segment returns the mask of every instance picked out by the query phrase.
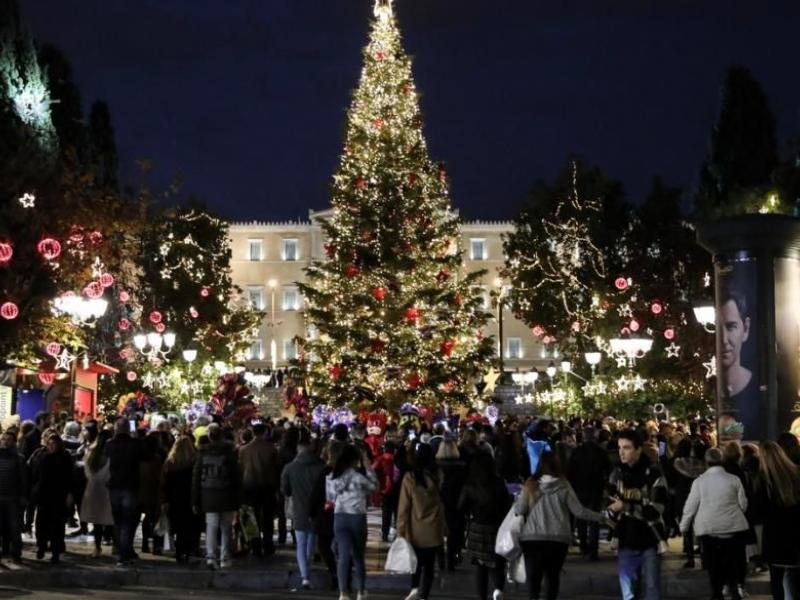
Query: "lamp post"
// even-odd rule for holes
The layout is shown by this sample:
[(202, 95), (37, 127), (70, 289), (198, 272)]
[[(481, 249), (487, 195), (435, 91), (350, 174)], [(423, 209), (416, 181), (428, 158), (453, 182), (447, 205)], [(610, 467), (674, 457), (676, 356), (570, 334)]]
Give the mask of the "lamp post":
[(270, 346), (270, 354), (272, 371), (275, 372), (277, 369), (277, 346), (275, 338), (275, 328), (276, 324), (275, 319), (275, 292), (277, 285), (277, 281), (271, 278), (268, 282), (271, 292), (271, 306), (270, 323), (269, 323), (271, 335)]
[(504, 299), (505, 299), (506, 287), (500, 277), (496, 277), (494, 281), (495, 286), (498, 290), (497, 300), (498, 308), (498, 328), (499, 350), (499, 360), (501, 383), (504, 376), (504, 342), (503, 321)]
[(551, 419), (555, 418), (554, 396), (553, 391), (553, 380), (557, 372), (556, 366), (551, 360), (546, 369), (546, 373), (549, 379), (550, 405)]
[(155, 332), (151, 332), (147, 334), (141, 333), (134, 335), (133, 339), (134, 345), (142, 355), (151, 360), (159, 358), (164, 359), (172, 350), (176, 342), (176, 337), (175, 333), (169, 332), (162, 334)]

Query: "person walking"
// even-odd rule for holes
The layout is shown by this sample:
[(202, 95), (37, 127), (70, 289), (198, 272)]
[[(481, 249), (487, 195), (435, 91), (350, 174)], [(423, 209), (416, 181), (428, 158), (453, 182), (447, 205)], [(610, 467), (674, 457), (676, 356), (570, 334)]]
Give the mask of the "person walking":
[[(703, 442), (698, 439), (685, 438), (678, 443), (672, 462), (671, 469), (672, 483), (670, 487), (673, 493), (674, 503), (673, 508), (675, 514), (680, 523), (686, 501), (688, 497), (693, 483), (706, 469), (706, 464), (702, 458), (707, 448)], [(682, 532), (683, 542), (683, 551), (687, 559), (682, 567), (690, 569), (695, 567), (695, 539), (694, 530), (690, 523), (686, 530)]]
[(340, 593), (339, 600), (350, 600), (347, 585), (351, 562), (354, 568), (354, 581), (357, 591), (357, 600), (366, 600), (366, 578), (365, 557), (367, 534), (367, 506), (370, 495), (378, 489), (378, 482), (367, 455), (358, 451), (353, 445), (349, 444), (343, 447), (333, 470), (326, 480), (326, 490), (327, 500), (334, 503), (334, 535), (338, 550), (337, 576)]
[(762, 483), (759, 500), (763, 506), (763, 532), (762, 549), (763, 559), (769, 566), (771, 592), (774, 600), (800, 600), (800, 539), (797, 534), (800, 529), (800, 468), (793, 462), (777, 442), (767, 441), (760, 446), (760, 469)]
[(539, 600), (543, 577), (547, 580), (547, 600), (557, 600), (560, 588), (560, 575), (572, 537), (570, 514), (586, 521), (600, 522), (604, 520), (603, 514), (582, 506), (569, 482), (563, 477), (558, 457), (554, 452), (546, 450), (540, 455), (536, 471), (526, 482), (520, 495), (514, 504), (514, 514), (525, 517), (520, 537), (526, 570), (529, 598), (533, 600)]
[[(159, 432), (151, 430), (143, 441), (144, 458), (140, 464), (140, 483), (138, 496), (140, 507), (140, 512), (144, 514), (144, 518), (142, 522), (142, 542), (141, 549), (142, 553), (148, 553), (152, 551), (153, 555), (161, 555), (163, 546), (163, 536), (155, 534), (155, 528), (160, 516), (160, 486), (161, 474), (165, 457), (163, 453)], [(152, 548), (149, 542), (152, 538)]]
[(102, 542), (104, 537), (114, 526), (109, 490), (107, 486), (110, 476), (110, 462), (105, 453), (106, 445), (111, 436), (110, 431), (104, 430), (99, 432), (97, 437), (86, 453), (83, 467), (85, 475), (86, 483), (80, 508), (80, 522), (85, 523), (91, 523), (93, 527), (94, 549), (92, 553), (93, 558), (99, 557), (102, 553)]
[(498, 530), (513, 501), (503, 480), (498, 474), (492, 457), (484, 452), (474, 457), (455, 509), (459, 514), (463, 514), (468, 523), (467, 552), (475, 568), (476, 587), (478, 600), (487, 599), (490, 572), (492, 573), (494, 586), (492, 600), (502, 600), (505, 581), (506, 560), (494, 552)]
[(458, 506), (462, 491), (467, 475), (467, 467), (465, 462), (461, 460), (457, 444), (453, 439), (445, 439), (440, 443), (436, 456), (438, 468), (442, 474), (441, 495), (444, 508), (447, 528), (446, 545), (446, 567), (448, 571), (453, 571), (460, 560), (460, 556), (464, 543), (465, 529), (466, 525), (464, 512)]
[[(205, 515), (206, 531), (206, 565), (209, 569), (230, 567), (232, 563), (230, 551), (232, 527), (235, 514), (239, 507), (239, 473), (237, 456), (233, 444), (225, 440), (223, 431), (219, 424), (213, 423), (208, 426), (207, 432), (209, 443), (201, 449), (194, 467), (192, 483), (192, 501), (195, 513)], [(218, 541), (221, 537), (221, 546), (217, 560)]]
[(32, 476), (32, 499), (37, 508), (35, 525), (36, 529), (37, 559), (43, 559), (48, 547), (51, 553), (51, 563), (60, 563), (60, 556), (65, 550), (65, 522), (68, 506), (71, 506), (72, 499), (70, 493), (73, 481), (73, 460), (63, 445), (63, 441), (58, 433), (50, 433), (43, 438), (45, 442), (45, 450)]
[(111, 504), (118, 555), (118, 566), (126, 566), (138, 557), (133, 548), (134, 537), (140, 518), (138, 497), (139, 481), (139, 465), (143, 458), (143, 451), (139, 440), (131, 436), (129, 421), (120, 418), (115, 424), (114, 435), (106, 444), (105, 453), (109, 461), (109, 479), (107, 484)]
[(311, 516), (312, 491), (317, 483), (323, 476), (326, 464), (317, 456), (316, 447), (309, 438), (301, 438), (297, 446), (297, 454), (294, 460), (285, 466), (281, 475), (281, 492), (292, 504), (292, 520), (297, 539), (296, 554), (302, 581), (301, 585), (303, 589), (311, 589), (310, 572), (310, 565), (313, 557), (317, 539)]
[[(638, 598), (645, 600), (660, 600), (660, 565), (659, 548), (664, 539), (664, 526), (662, 518), (668, 495), (666, 482), (659, 467), (651, 463), (643, 452), (641, 437), (637, 431), (630, 429), (619, 432), (617, 444), (621, 464), (612, 474), (611, 483), (616, 489), (616, 496), (609, 509), (618, 515), (616, 534), (618, 541), (618, 567), (620, 584), (623, 600)], [(642, 594), (638, 592), (643, 583)]]
[(21, 536), (22, 520), (22, 508), (26, 504), (27, 488), (27, 471), (24, 459), (17, 452), (15, 432), (6, 430), (0, 436), (0, 536), (3, 540), (3, 547), (8, 546), (13, 562), (18, 563), (22, 562), (22, 540)]
[(253, 440), (239, 449), (239, 466), (242, 489), (242, 503), (253, 508), (259, 528), (260, 538), (253, 545), (254, 556), (272, 555), (275, 551), (273, 538), (280, 470), (278, 453), (272, 441), (266, 437), (267, 428), (265, 424), (259, 421), (252, 425)]
[(433, 448), (429, 444), (421, 443), (416, 446), (411, 472), (406, 473), (401, 482), (397, 521), (397, 536), (407, 540), (413, 547), (417, 557), (417, 567), (412, 579), (411, 592), (406, 596), (406, 600), (428, 600), (433, 583), (435, 565), (437, 554), (443, 545), (446, 529), (445, 512), (439, 490), (442, 477), (436, 465)]
[(197, 454), (191, 436), (183, 435), (175, 441), (162, 468), (160, 487), (161, 510), (167, 513), (171, 532), (175, 537), (175, 558), (177, 563), (188, 563), (190, 555), (196, 550), (199, 542), (201, 526), (199, 517), (192, 509), (192, 483), (194, 467)]
[(713, 600), (723, 600), (723, 586), (728, 583), (732, 599), (738, 600), (742, 597), (740, 587), (746, 566), (744, 535), (749, 529), (745, 513), (748, 504), (744, 488), (738, 476), (726, 472), (723, 466), (723, 453), (717, 448), (710, 448), (705, 452), (706, 471), (695, 480), (683, 509), (680, 528), (685, 533), (693, 523), (695, 534), (700, 537), (704, 564), (708, 571)]

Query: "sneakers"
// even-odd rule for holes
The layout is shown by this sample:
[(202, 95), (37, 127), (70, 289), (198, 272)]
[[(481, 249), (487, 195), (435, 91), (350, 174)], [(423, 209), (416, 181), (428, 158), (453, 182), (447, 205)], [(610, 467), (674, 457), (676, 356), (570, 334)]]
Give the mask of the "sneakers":
[(210, 570), (215, 570), (216, 568), (216, 560), (213, 558), (207, 558), (206, 561), (206, 567)]
[(498, 589), (495, 589), (493, 593), (493, 600), (503, 600), (504, 594), (503, 596), (503, 591)]
[(220, 569), (226, 569), (231, 567), (233, 563), (231, 559), (221, 559), (219, 565)]
[(410, 592), (405, 598), (405, 600), (418, 600), (419, 596), (418, 588), (412, 588)]
[(368, 598), (368, 594), (366, 590), (364, 591), (359, 591), (357, 594), (357, 600), (367, 600)]
[(303, 589), (307, 590), (311, 589), (311, 583), (309, 579), (303, 579), (301, 585)]

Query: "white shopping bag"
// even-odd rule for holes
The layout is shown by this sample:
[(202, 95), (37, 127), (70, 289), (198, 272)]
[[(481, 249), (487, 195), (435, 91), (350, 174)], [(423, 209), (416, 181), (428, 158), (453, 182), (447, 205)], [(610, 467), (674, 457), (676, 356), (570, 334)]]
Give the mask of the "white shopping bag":
[(521, 584), (526, 583), (526, 570), (524, 557), (521, 553), (518, 557), (509, 563), (509, 577), (511, 581)]
[(415, 573), (417, 566), (417, 558), (414, 550), (410, 543), (404, 538), (397, 537), (392, 544), (388, 553), (385, 565), (385, 571), (390, 573), (411, 574)]
[(512, 506), (503, 521), (498, 531), (495, 546), (495, 553), (509, 560), (514, 560), (521, 552), (521, 546), (519, 540), (520, 533), (524, 524), (525, 517), (515, 515), (514, 507)]

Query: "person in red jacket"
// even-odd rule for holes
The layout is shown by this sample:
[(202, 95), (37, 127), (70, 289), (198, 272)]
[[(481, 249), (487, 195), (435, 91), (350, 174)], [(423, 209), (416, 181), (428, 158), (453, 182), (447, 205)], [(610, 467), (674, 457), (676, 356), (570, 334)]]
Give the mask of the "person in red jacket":
[[(381, 446), (373, 453), (374, 459), (372, 465), (379, 482), (379, 488), (375, 495), (376, 503), (382, 507), (382, 538), (384, 542), (388, 541), (393, 516), (396, 511), (395, 476), (394, 457), (395, 446), (391, 439), (384, 440), (381, 434)], [(375, 426), (373, 421), (373, 432)], [(383, 423), (385, 428), (385, 419)]]

